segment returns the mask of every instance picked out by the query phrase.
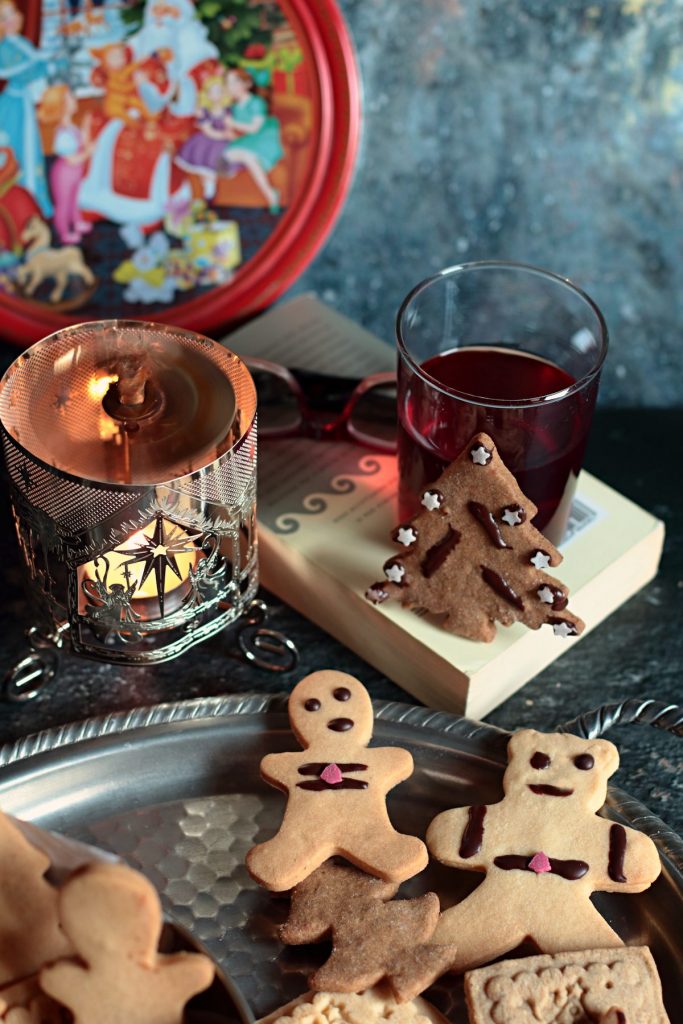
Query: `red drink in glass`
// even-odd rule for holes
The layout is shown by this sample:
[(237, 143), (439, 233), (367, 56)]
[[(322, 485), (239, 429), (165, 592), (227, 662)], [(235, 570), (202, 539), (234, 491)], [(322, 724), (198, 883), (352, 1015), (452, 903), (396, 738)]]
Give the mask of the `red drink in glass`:
[[(399, 502), (402, 521), (417, 511), (421, 494), (460, 453), (478, 430), (492, 435), (502, 457), (523, 490), (539, 509), (534, 524), (558, 544), (565, 529), (590, 427), (607, 340), (602, 316), (590, 300), (565, 280), (518, 264), (469, 264), (445, 272), (415, 288), (399, 312), (398, 416)], [(491, 336), (502, 339), (495, 344), (485, 343)]]

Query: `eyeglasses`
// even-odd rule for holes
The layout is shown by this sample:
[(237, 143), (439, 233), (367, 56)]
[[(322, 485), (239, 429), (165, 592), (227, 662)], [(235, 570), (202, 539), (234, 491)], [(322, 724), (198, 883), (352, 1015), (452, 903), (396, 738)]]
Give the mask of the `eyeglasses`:
[(396, 451), (397, 417), (396, 375), (392, 372), (376, 373), (361, 380), (289, 368), (262, 358), (246, 357), (244, 361), (254, 380), (258, 398), (259, 437), (266, 438), (303, 436), (320, 440), (348, 440), (389, 452)]

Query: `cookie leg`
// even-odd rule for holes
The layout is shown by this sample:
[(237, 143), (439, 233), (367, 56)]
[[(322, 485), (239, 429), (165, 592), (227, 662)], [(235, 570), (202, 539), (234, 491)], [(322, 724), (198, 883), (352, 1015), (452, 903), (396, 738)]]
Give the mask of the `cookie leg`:
[(589, 948), (611, 948), (623, 946), (623, 941), (589, 901), (578, 901), (567, 906), (565, 913), (554, 915), (541, 922), (537, 922), (530, 937), (544, 953), (570, 952), (583, 950)]
[(427, 850), (423, 842), (416, 837), (397, 833), (390, 826), (386, 829), (374, 831), (371, 836), (365, 835), (352, 838), (350, 842), (348, 837), (340, 838), (340, 851), (343, 847), (343, 855), (356, 866), (386, 881), (401, 882), (413, 876), (426, 867), (428, 860)]
[(289, 890), (302, 881), (332, 855), (333, 849), (330, 843), (323, 844), (318, 837), (309, 834), (299, 822), (296, 827), (285, 822), (278, 833), (271, 840), (253, 847), (247, 854), (246, 865), (249, 872), (258, 882), (271, 891), (282, 892)]
[(460, 903), (444, 911), (441, 915), (429, 945), (453, 944), (458, 948), (449, 969), (458, 973), (488, 962), (513, 949), (523, 941), (526, 936), (525, 923), (505, 889), (486, 879), (477, 889)]

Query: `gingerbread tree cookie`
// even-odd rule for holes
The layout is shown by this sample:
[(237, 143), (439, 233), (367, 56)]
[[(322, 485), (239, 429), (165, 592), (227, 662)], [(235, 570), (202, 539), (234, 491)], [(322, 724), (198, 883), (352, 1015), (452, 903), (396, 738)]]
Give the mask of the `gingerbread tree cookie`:
[(283, 822), (275, 837), (250, 849), (246, 861), (250, 874), (265, 887), (276, 892), (290, 890), (333, 855), (340, 855), (370, 873), (388, 881), (401, 882), (424, 868), (429, 858), (424, 843), (414, 836), (398, 834), (389, 820), (386, 805), (387, 792), (413, 773), (413, 756), (401, 748), (368, 748), (373, 728), (373, 711), (369, 693), (356, 678), (336, 671), (318, 671), (300, 681), (290, 695), (288, 707), (291, 727), (305, 751), (266, 755), (261, 764), (261, 774), (267, 782), (289, 794)]
[(40, 974), (40, 985), (45, 992), (72, 1011), (75, 1024), (182, 1024), (185, 1004), (192, 996), (209, 987), (216, 969), (208, 957), (195, 953), (157, 954), (162, 925), (161, 905), (155, 889), (143, 875), (122, 865), (98, 864), (77, 870), (60, 890), (60, 918), (78, 956), (78, 960), (63, 960), (44, 968)]
[(583, 630), (585, 624), (567, 609), (568, 589), (545, 571), (563, 561), (559, 552), (531, 523), (537, 511), (502, 461), (490, 436), (480, 433), (474, 436), (463, 452), (422, 495), (422, 509), (409, 523), (398, 526), (391, 537), (403, 552), (384, 563), (385, 580), (371, 585), (365, 596), (375, 604), (394, 596), (401, 599), (402, 604), (445, 616), (444, 626), (450, 631), (473, 640), (493, 641), (496, 621), (508, 626), (517, 620), (534, 629), (548, 623), (557, 636), (575, 636)]
[(503, 779), (504, 797), (499, 803), (446, 810), (432, 821), (427, 832), (428, 849), (436, 859), (451, 867), (486, 872), (485, 880), (468, 897), (442, 914), (432, 941), (459, 945), (452, 970), (465, 970), (491, 960), (511, 950), (527, 938), (545, 953), (623, 946), (622, 940), (594, 907), (590, 898), (594, 891), (632, 893), (646, 890), (662, 871), (655, 843), (645, 834), (596, 815), (606, 799), (607, 781), (620, 764), (617, 748), (606, 740), (585, 740), (568, 734), (543, 734), (530, 729), (514, 733), (508, 744), (509, 763)]
[(300, 944), (319, 941), (331, 934), (333, 945), (332, 953), (326, 963), (309, 978), (311, 988), (318, 991), (361, 992), (386, 978), (397, 1001), (403, 1003), (417, 996), (448, 968), (456, 953), (455, 945), (427, 945), (439, 918), (439, 900), (435, 893), (428, 893), (416, 899), (392, 901), (399, 885), (372, 878), (354, 868), (329, 861), (294, 888), (289, 918), (280, 930), (280, 939), (287, 944)]

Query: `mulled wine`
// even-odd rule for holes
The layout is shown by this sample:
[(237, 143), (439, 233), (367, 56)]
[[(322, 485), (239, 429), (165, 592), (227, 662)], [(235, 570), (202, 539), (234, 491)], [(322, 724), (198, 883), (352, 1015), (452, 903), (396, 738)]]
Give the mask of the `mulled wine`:
[(539, 509), (534, 523), (554, 543), (561, 541), (582, 461), (598, 388), (599, 374), (585, 385), (572, 391), (577, 379), (548, 359), (513, 348), (481, 345), (446, 350), (421, 362), (419, 372), (400, 358), (398, 387), (399, 421), (398, 449), (400, 482), (399, 501), (402, 522), (416, 512), (424, 487), (436, 480), (444, 468), (458, 456), (473, 435), (480, 430), (490, 434), (508, 468), (513, 472), (522, 490)]

